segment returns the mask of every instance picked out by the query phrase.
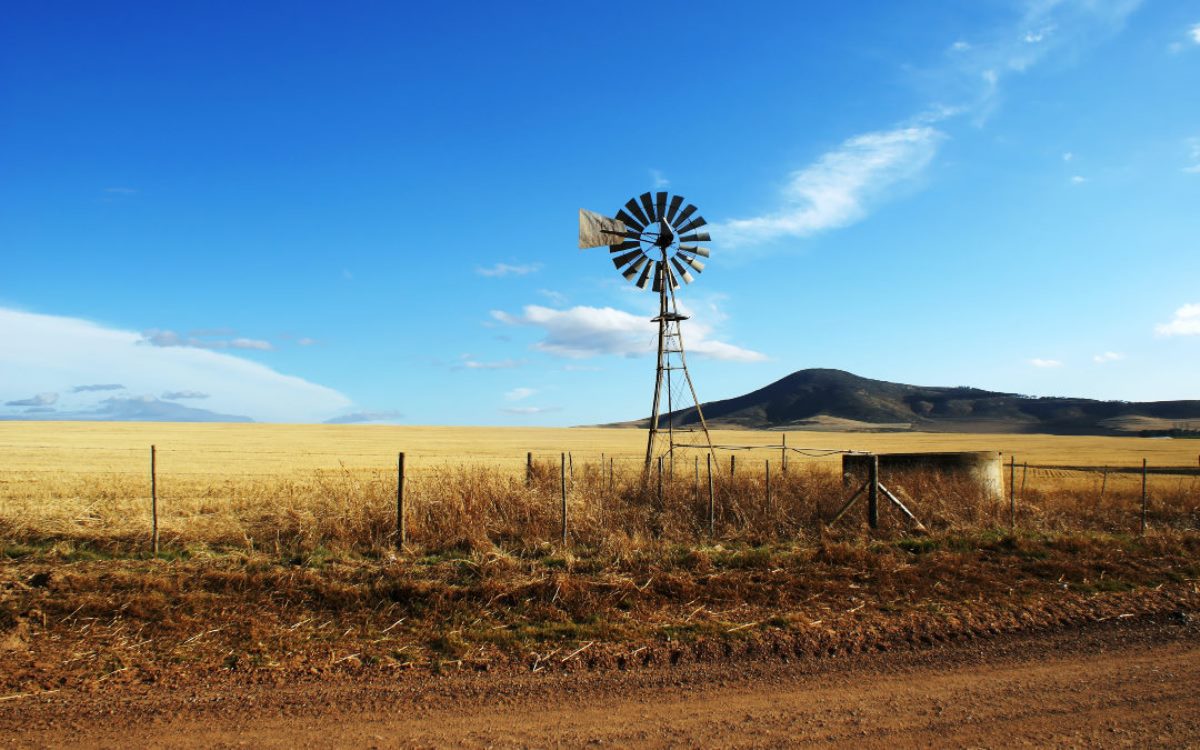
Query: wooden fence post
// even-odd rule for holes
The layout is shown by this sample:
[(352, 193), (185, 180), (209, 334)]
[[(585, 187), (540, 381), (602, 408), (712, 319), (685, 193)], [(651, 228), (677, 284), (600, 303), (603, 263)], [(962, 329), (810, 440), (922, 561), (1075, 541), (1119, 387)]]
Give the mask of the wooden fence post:
[(568, 452), (567, 454), (569, 478), (570, 482), (570, 487), (573, 492), (574, 485), (573, 457), (572, 452)]
[(714, 536), (715, 532), (715, 513), (714, 488), (712, 470), (712, 455), (710, 452), (706, 457), (708, 488), (708, 516), (709, 536), (711, 540)]
[(567, 457), (564, 452), (561, 456), (560, 477), (561, 503), (561, 543), (565, 546), (567, 542), (568, 527), (567, 512), (567, 484), (566, 471)]
[(734, 476), (736, 464), (736, 456), (731, 453), (730, 460), (730, 475), (731, 479)]
[(1016, 491), (1015, 478), (1015, 454), (1010, 457), (1010, 479), (1009, 483), (1010, 495), (1010, 533), (1015, 533), (1015, 495)]
[(695, 469), (694, 474), (694, 482), (693, 491), (694, 499), (699, 500), (699, 485), (700, 481), (699, 460), (698, 455), (694, 457), (694, 465)]
[(157, 557), (159, 549), (158, 512), (156, 480), (156, 446), (151, 444), (150, 457), (152, 527), (151, 546), (152, 544), (152, 554)]
[(1141, 502), (1140, 525), (1140, 534), (1144, 536), (1146, 529), (1147, 505), (1147, 480), (1148, 476), (1147, 463), (1147, 459), (1143, 458), (1142, 465), (1142, 479)]
[(787, 443), (787, 434), (782, 432), (781, 462), (781, 470), (786, 475), (788, 466)]
[(533, 477), (533, 459), (532, 452), (527, 452), (526, 471), (526, 486), (528, 487), (532, 485)]
[(1108, 467), (1104, 465), (1102, 475), (1102, 484), (1100, 492), (1099, 501), (1101, 503), (1103, 502), (1106, 492), (1107, 479), (1108, 471)]
[(868, 467), (868, 524), (871, 529), (877, 529), (879, 522), (878, 504), (879, 488), (879, 456), (872, 453)]
[(766, 511), (769, 523), (771, 517), (772, 507), (771, 484), (770, 463), (769, 459), (765, 459), (765, 484), (766, 506)]
[(405, 505), (405, 452), (398, 452), (397, 475), (396, 514), (396, 527), (397, 531), (396, 546), (401, 549), (406, 542), (407, 536)]

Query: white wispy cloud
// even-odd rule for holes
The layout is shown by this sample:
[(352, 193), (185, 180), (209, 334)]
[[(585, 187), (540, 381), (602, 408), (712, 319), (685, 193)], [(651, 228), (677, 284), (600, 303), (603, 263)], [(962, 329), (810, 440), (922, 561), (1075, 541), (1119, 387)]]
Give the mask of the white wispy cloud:
[(511, 407), (501, 407), (500, 412), (517, 415), (534, 415), (561, 411), (563, 407), (555, 406), (515, 406)]
[(1200, 174), (1200, 137), (1194, 137), (1186, 140), (1185, 144), (1191, 164), (1183, 168), (1185, 173)]
[(1200, 22), (1191, 27), (1188, 33), (1191, 40), (1196, 44), (1200, 45)]
[[(603, 355), (634, 357), (653, 353), (655, 349), (656, 324), (650, 322), (647, 317), (608, 307), (578, 306), (562, 310), (527, 304), (518, 316), (497, 310), (491, 316), (504, 324), (536, 327), (543, 331), (545, 337), (533, 346), (537, 350), (557, 356), (580, 359)], [(684, 332), (688, 352), (715, 359), (749, 362), (766, 360), (764, 354), (710, 338), (711, 328), (693, 319)]]
[(539, 289), (537, 293), (544, 297), (553, 304), (561, 306), (566, 304), (568, 299), (566, 295), (557, 291), (546, 289)]
[(1155, 328), (1155, 335), (1162, 337), (1200, 335), (1200, 303), (1192, 303), (1184, 305), (1176, 310), (1172, 319), (1166, 323), (1158, 324)]
[(1079, 175), (1074, 175), (1070, 178), (1070, 182), (1075, 185), (1083, 184), (1087, 182), (1087, 178), (1083, 176)]
[(1037, 368), (1049, 369), (1062, 367), (1063, 363), (1059, 360), (1042, 358), (1034, 358), (1029, 360), (1029, 364)]
[(846, 226), (862, 219), (873, 204), (883, 199), (893, 189), (918, 177), (933, 159), (944, 134), (929, 125), (912, 125), (854, 136), (789, 177), (778, 210), (756, 217), (730, 220), (713, 226), (712, 234), (724, 246), (732, 247), (762, 243), (786, 237), (806, 237), (822, 231)]
[(776, 208), (758, 216), (715, 222), (711, 232), (715, 243), (730, 247), (765, 243), (782, 238), (803, 238), (825, 230), (848, 226), (866, 217), (872, 208), (908, 188), (923, 175), (935, 157), (949, 120), (967, 114), (981, 125), (998, 105), (999, 92), (1006, 77), (1027, 72), (1045, 58), (1073, 56), (1119, 32), (1142, 0), (1028, 0), (1014, 20), (973, 41), (955, 40), (936, 68), (913, 74), (935, 92), (935, 101), (905, 124), (853, 136), (788, 177)]
[(1054, 32), (1055, 27), (1052, 25), (1035, 30), (1030, 30), (1026, 31), (1022, 38), (1025, 43), (1030, 44), (1037, 44), (1042, 42)]
[(526, 399), (536, 394), (538, 390), (527, 387), (517, 387), (506, 392), (504, 395), (505, 400), (512, 401), (517, 401)]
[(1124, 359), (1124, 355), (1116, 352), (1109, 351), (1099, 354), (1093, 356), (1093, 361), (1098, 364), (1103, 364), (1118, 361)]
[(666, 178), (662, 171), (655, 169), (650, 169), (649, 171), (653, 187), (658, 188), (663, 188), (669, 186), (670, 180)]
[(1048, 58), (1075, 56), (1120, 32), (1130, 16), (1141, 4), (1142, 0), (1029, 0), (1011, 24), (999, 26), (972, 45), (968, 53), (956, 56), (950, 68), (932, 73), (935, 78), (940, 78), (949, 96), (961, 99), (977, 117), (986, 118), (995, 104), (1002, 82), (1011, 75), (1024, 73)]
[(94, 395), (86, 391), (62, 396), (63, 409), (97, 413), (94, 419), (164, 412), (166, 402), (140, 394), (157, 394), (166, 389), (197, 391), (212, 394), (206, 404), (218, 412), (269, 421), (321, 421), (351, 406), (350, 399), (335, 390), (275, 371), (264, 365), (227, 352), (188, 346), (149, 346), (141, 333), (101, 325), (84, 319), (34, 313), (0, 308), (0, 331), (4, 331), (4, 344), (0, 349), (0, 401), (22, 398), (51, 388), (66, 389), (73, 383), (123, 384), (131, 395), (127, 398), (97, 403)]
[(454, 366), (454, 369), (489, 370), (512, 369), (523, 366), (524, 362), (520, 360), (508, 359), (489, 361), (482, 361), (469, 354), (465, 354), (460, 358), (460, 362)]
[(543, 267), (541, 263), (517, 264), (497, 263), (489, 267), (476, 267), (475, 271), (479, 275), (487, 277), (502, 277), (511, 275), (522, 276), (537, 272)]

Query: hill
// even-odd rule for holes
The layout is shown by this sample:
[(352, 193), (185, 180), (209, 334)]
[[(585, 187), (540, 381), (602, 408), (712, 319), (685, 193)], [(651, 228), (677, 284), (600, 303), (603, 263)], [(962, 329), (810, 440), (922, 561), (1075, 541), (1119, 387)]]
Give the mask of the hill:
[[(836, 369), (807, 369), (796, 372), (757, 390), (738, 397), (701, 404), (709, 427), (802, 430), (981, 432), (1071, 434), (1151, 434), (1200, 429), (1200, 400), (1149, 402), (1106, 401), (1065, 397), (1033, 397), (1012, 393), (995, 392), (969, 387), (926, 387), (869, 379)], [(671, 414), (675, 426), (688, 426), (698, 422), (695, 408)], [(647, 426), (648, 418), (624, 425)]]

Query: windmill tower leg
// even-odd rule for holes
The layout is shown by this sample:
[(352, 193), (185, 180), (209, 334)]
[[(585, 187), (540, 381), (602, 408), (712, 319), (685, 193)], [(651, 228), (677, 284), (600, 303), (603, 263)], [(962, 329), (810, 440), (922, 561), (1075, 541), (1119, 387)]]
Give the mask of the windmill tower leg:
[[(693, 404), (696, 409), (699, 426), (704, 436), (704, 446), (715, 459), (712, 441), (694, 385), (687, 367), (681, 322), (686, 318), (678, 313), (677, 305), (672, 288), (672, 279), (664, 264), (660, 279), (660, 313), (656, 320), (658, 324), (658, 347), (654, 396), (648, 434), (645, 469), (648, 473), (656, 456), (656, 444), (661, 438), (661, 397), (664, 381), (667, 387), (667, 442), (660, 454), (667, 454), (673, 468), (674, 455), (676, 446), (674, 431), (675, 406), (673, 397), (672, 370), (681, 370)], [(672, 363), (672, 354), (677, 355), (678, 363)]]
[(667, 292), (668, 286), (664, 283), (665, 266), (659, 271), (660, 309), (658, 320), (656, 375), (645, 461), (645, 470), (649, 472), (653, 459), (654, 448), (659, 426), (660, 403), (665, 367), (667, 323), (666, 317), (667, 309)]

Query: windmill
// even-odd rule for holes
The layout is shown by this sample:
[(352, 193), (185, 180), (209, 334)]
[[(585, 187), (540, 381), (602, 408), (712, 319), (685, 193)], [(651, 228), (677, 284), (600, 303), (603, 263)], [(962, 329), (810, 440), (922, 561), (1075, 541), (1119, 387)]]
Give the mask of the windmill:
[[(659, 314), (650, 321), (657, 324), (657, 356), (655, 381), (646, 453), (646, 469), (655, 458), (667, 458), (673, 466), (676, 447), (686, 446), (675, 441), (676, 405), (684, 406), (683, 396), (689, 395), (708, 451), (712, 453), (712, 443), (686, 363), (681, 324), (689, 317), (679, 312), (675, 292), (681, 284), (694, 282), (693, 273), (701, 273), (711, 252), (699, 244), (711, 241), (708, 233), (697, 231), (707, 223), (693, 204), (686, 203), (682, 196), (648, 192), (630, 200), (611, 218), (581, 208), (579, 216), (579, 248), (608, 246), (613, 263), (626, 279), (642, 290), (649, 285), (659, 296)], [(666, 418), (665, 434), (660, 418), (664, 391), (666, 395)]]

